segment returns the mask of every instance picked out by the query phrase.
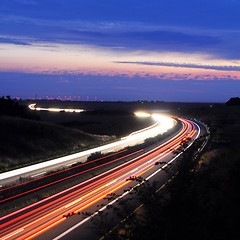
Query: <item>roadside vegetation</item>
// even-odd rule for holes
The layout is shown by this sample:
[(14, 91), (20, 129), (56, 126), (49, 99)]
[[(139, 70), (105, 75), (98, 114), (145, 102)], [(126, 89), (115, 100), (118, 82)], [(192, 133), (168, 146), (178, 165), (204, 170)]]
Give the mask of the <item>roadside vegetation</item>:
[(126, 111), (104, 110), (94, 110), (96, 111), (82, 112), (80, 117), (68, 121), (56, 122), (60, 125), (66, 127), (83, 131), (92, 134), (104, 135), (108, 135), (112, 136), (113, 135), (119, 138), (124, 137), (128, 135), (132, 132), (139, 130), (154, 124), (154, 122), (151, 118), (147, 119), (142, 119), (135, 116), (133, 112)]
[(52, 158), (61, 156), (83, 150), (110, 140), (112, 138), (105, 136), (96, 136), (84, 133), (80, 131), (66, 128), (52, 124), (31, 120), (14, 117), (0, 115), (0, 130), (1, 134), (0, 143), (0, 166), (1, 172), (35, 163)]
[(11, 99), (10, 96), (5, 96), (7, 97), (2, 96), (1, 98), (0, 96), (0, 116), (2, 115), (15, 117), (19, 117), (28, 119), (39, 120), (40, 118), (38, 114), (36, 112), (30, 111), (29, 110), (27, 106), (19, 104), (19, 103), (20, 102), (15, 99)]

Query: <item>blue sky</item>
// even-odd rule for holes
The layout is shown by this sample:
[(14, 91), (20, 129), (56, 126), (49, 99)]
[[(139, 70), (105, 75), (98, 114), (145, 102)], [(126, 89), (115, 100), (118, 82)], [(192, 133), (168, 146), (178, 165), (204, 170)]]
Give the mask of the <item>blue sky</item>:
[(0, 7), (0, 95), (19, 96), (23, 98), (38, 96), (80, 96), (82, 100), (87, 99), (112, 100), (128, 101), (142, 99), (168, 101), (196, 101), (200, 102), (215, 101), (220, 102), (239, 95), (240, 83), (240, 0), (183, 0), (153, 0), (149, 1), (137, 0), (8, 0), (1, 0)]

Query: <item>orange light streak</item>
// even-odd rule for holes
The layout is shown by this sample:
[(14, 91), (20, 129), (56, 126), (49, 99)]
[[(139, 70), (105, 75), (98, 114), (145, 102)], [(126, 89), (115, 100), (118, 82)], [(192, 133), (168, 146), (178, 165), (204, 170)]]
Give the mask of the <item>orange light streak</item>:
[(24, 240), (28, 240), (32, 239), (37, 236), (51, 228), (59, 224), (65, 220), (66, 219), (62, 218), (57, 221), (51, 224), (51, 225), (44, 228), (33, 234), (29, 237), (25, 238), (25, 237), (20, 239)]
[[(125, 163), (119, 168), (110, 174), (102, 177), (95, 182), (93, 182), (81, 187), (80, 189), (72, 188), (73, 191), (39, 207), (21, 215), (5, 223), (4, 226), (9, 226), (7, 231), (13, 231), (12, 233), (8, 233), (5, 237), (16, 235), (21, 234), (20, 239), (30, 239), (46, 231), (62, 222), (66, 218), (62, 218), (63, 214), (66, 214), (66, 210), (68, 207), (67, 213), (72, 212), (76, 213), (85, 209), (100, 200), (108, 194), (116, 191), (130, 183), (125, 179), (130, 176), (134, 169), (135, 176), (140, 176), (155, 167), (155, 159), (159, 161), (179, 147), (181, 142), (186, 139), (186, 135), (189, 137), (193, 137), (196, 132), (193, 125), (191, 122), (180, 119), (183, 123), (184, 127), (174, 138), (159, 146), (161, 147), (144, 154), (143, 157), (137, 157), (135, 161), (129, 163), (128, 165)], [(28, 232), (22, 234), (23, 230)], [(20, 226), (24, 223), (27, 223), (23, 226)], [(82, 195), (79, 197), (79, 192)], [(39, 216), (40, 213), (43, 216)], [(20, 229), (15, 229), (17, 227)], [(59, 219), (60, 215), (61, 219)]]

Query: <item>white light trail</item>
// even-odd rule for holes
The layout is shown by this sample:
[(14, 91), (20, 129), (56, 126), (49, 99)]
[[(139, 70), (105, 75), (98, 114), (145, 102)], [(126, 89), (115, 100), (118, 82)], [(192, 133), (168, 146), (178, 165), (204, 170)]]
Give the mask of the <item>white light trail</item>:
[(173, 127), (176, 121), (172, 118), (156, 114), (152, 115), (157, 122), (158, 123), (142, 130), (138, 131), (131, 134), (127, 137), (118, 141), (102, 146), (91, 149), (77, 153), (58, 158), (44, 162), (32, 165), (14, 170), (6, 172), (0, 174), (0, 180), (2, 180), (14, 177), (19, 177), (23, 175), (26, 176), (31, 172), (54, 166), (55, 165), (63, 164), (68, 161), (75, 160), (84, 157), (86, 158), (93, 153), (98, 152), (104, 152), (108, 151), (112, 149), (119, 150), (123, 148), (123, 146), (132, 146), (138, 144), (143, 143), (145, 139), (157, 136), (157, 135), (162, 134), (168, 130)]
[(34, 104), (31, 104), (27, 107), (30, 107), (28, 108), (32, 110), (43, 111), (58, 112), (69, 112), (74, 113), (72, 112), (78, 113), (86, 111), (83, 109), (70, 109), (72, 108), (68, 109), (54, 108), (44, 108), (36, 107), (36, 106), (35, 102)]
[(136, 168), (132, 170), (131, 173), (135, 172), (139, 169), (137, 168)]
[(82, 200), (82, 198), (80, 198), (76, 200), (65, 206), (65, 208), (69, 208), (68, 207), (73, 205), (78, 202)]
[(8, 235), (4, 238), (1, 240), (5, 240), (8, 239), (13, 236), (23, 231), (25, 229), (23, 228), (20, 229)]
[(138, 117), (144, 117), (142, 118), (146, 117), (150, 117), (151, 115), (151, 114), (144, 112), (135, 112), (134, 114)]
[(107, 187), (111, 185), (117, 181), (117, 179), (114, 180), (105, 185)]

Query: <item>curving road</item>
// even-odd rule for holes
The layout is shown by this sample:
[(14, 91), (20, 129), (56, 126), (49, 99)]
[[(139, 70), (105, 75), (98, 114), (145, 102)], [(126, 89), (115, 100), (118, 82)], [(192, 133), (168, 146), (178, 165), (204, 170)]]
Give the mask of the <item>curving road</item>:
[(55, 159), (32, 165), (14, 170), (6, 172), (0, 174), (0, 186), (3, 186), (14, 183), (19, 180), (20, 177), (33, 177), (45, 174), (46, 172), (58, 169), (64, 167), (68, 166), (77, 162), (85, 162), (87, 159), (87, 157), (96, 152), (108, 153), (110, 151), (117, 151), (122, 149), (128, 146), (132, 146), (141, 143), (146, 139), (150, 137), (153, 137), (157, 135), (162, 134), (174, 126), (175, 122), (173, 118), (163, 116), (156, 114), (150, 115), (155, 119), (156, 123), (151, 126), (136, 132), (131, 133), (130, 135), (118, 141), (102, 146), (84, 151)]
[[(133, 176), (138, 176), (147, 175), (149, 178), (160, 172), (165, 165), (161, 167), (155, 164), (157, 162), (172, 162), (177, 158), (172, 158), (173, 152), (181, 147), (181, 145), (185, 140), (190, 138), (194, 140), (200, 135), (200, 129), (198, 125), (190, 121), (183, 119), (179, 119), (183, 125), (182, 130), (171, 139), (152, 150), (138, 157), (120, 165), (93, 178), (79, 184), (71, 188), (28, 206), (1, 218), (1, 223), (2, 221), (0, 236), (2, 240), (15, 239), (25, 240), (34, 238), (51, 229), (57, 229), (51, 237), (56, 240), (67, 236), (75, 226), (69, 226), (69, 221), (67, 221), (70, 215), (78, 214), (78, 212), (91, 210), (94, 205), (94, 210), (98, 210), (100, 207), (95, 206), (97, 203), (101, 203), (103, 198), (109, 194), (120, 190), (121, 189), (126, 189), (129, 185), (138, 184), (131, 181), (125, 181)], [(76, 225), (77, 227), (84, 223), (86, 219)]]

